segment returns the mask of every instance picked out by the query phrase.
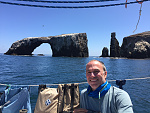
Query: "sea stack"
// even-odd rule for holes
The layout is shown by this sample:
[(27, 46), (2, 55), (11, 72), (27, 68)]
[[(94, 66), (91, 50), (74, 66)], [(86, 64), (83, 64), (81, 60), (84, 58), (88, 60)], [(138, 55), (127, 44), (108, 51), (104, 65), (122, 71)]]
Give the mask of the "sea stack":
[(109, 54), (109, 51), (107, 47), (104, 47), (102, 51), (102, 53), (101, 57), (109, 57), (108, 52)]
[(120, 57), (120, 48), (119, 43), (115, 36), (116, 36), (116, 33), (114, 31), (112, 34), (111, 32), (111, 37), (110, 50), (110, 57)]

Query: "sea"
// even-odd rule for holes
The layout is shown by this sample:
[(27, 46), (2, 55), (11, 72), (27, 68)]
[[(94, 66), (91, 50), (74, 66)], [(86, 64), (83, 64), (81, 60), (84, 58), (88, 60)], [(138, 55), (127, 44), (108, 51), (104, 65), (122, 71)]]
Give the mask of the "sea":
[[(92, 56), (83, 58), (77, 57), (53, 57), (49, 55), (40, 56), (36, 55), (30, 56), (16, 56), (0, 54), (0, 83), (2, 84), (17, 85), (21, 87), (21, 85), (27, 85), (25, 86), (36, 85), (30, 87), (30, 98), (32, 110), (33, 113), (35, 107), (38, 95), (38, 86), (41, 84), (54, 84), (54, 86), (46, 86), (49, 87), (54, 87), (58, 88), (56, 84), (77, 83), (84, 83), (79, 85), (80, 91), (88, 86), (86, 79), (85, 72), (85, 67), (87, 63), (91, 60), (95, 59), (104, 62), (108, 72), (107, 79), (111, 85), (118, 87), (115, 80), (126, 80), (126, 84), (122, 86), (124, 91), (125, 90), (130, 96), (133, 106), (134, 113), (150, 113), (150, 77), (150, 63), (150, 59), (128, 59), (108, 58), (104, 58), (96, 56)], [(1, 91), (5, 90), (6, 86), (2, 85), (0, 85), (0, 91)]]

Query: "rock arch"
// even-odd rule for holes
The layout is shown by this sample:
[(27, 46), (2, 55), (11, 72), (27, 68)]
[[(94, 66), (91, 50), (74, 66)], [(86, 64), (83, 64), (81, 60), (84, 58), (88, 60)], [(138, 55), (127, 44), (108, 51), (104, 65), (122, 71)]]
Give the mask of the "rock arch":
[(31, 37), (27, 38), (14, 42), (7, 52), (4, 54), (9, 55), (32, 55), (32, 53), (36, 47), (40, 46), (42, 43), (46, 43), (50, 44), (52, 51), (52, 56), (55, 57), (63, 56), (70, 57), (87, 57), (89, 56), (87, 44), (87, 37), (86, 33), (74, 33), (72, 34), (65, 34), (56, 36), (42, 37)]
[(42, 43), (40, 46), (36, 47), (32, 53), (34, 56), (46, 56), (44, 55), (48, 56), (52, 56), (52, 50), (50, 44), (46, 43)]

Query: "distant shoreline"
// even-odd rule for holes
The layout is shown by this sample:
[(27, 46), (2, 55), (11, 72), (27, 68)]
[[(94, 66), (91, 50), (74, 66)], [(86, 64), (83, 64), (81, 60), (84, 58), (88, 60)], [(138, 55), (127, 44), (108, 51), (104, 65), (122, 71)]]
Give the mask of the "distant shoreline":
[[(108, 57), (94, 56), (90, 56), (88, 57), (99, 58), (113, 59), (124, 59), (137, 60), (150, 60), (150, 58), (146, 58), (140, 59), (132, 58), (118, 57)], [(53, 57), (52, 56), (51, 54), (40, 54), (42, 53), (38, 54), (26, 55), (9, 55), (10, 56), (37, 56), (41, 57), (44, 56), (42, 57), (47, 56)], [(0, 53), (0, 55), (6, 55), (4, 53)], [(80, 58), (78, 57), (70, 57), (73, 58)], [(83, 58), (82, 56), (81, 58)], [(7, 56), (8, 56), (8, 55), (7, 55)]]

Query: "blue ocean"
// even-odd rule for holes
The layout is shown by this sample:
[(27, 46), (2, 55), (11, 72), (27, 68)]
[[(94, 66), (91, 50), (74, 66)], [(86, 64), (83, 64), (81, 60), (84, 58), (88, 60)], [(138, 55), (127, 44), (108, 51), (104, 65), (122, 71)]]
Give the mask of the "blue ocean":
[[(102, 58), (94, 56), (91, 56), (86, 58), (82, 58), (60, 57), (51, 57), (50, 55), (40, 56), (35, 55), (33, 56), (12, 56), (8, 55), (0, 54), (0, 83), (4, 84), (19, 85), (37, 85), (37, 86), (31, 86), (30, 89), (30, 95), (32, 110), (33, 112), (37, 99), (38, 95), (38, 85), (42, 84), (48, 84), (71, 83), (75, 83), (86, 82), (85, 69), (86, 63), (93, 59), (96, 59), (104, 62), (105, 65), (108, 73), (107, 80), (110, 80), (127, 79), (126, 83), (123, 87), (124, 90), (127, 91), (131, 98), (133, 104), (133, 108), (135, 113), (150, 113), (150, 80), (149, 78), (145, 79), (134, 79), (137, 78), (141, 78), (150, 77), (150, 59), (146, 59), (142, 60), (138, 59), (120, 59)], [(89, 85), (86, 83), (79, 85), (80, 89), (81, 90), (87, 87)], [(115, 81), (110, 81), (109, 83), (114, 86), (118, 87)], [(3, 91), (6, 87), (7, 86), (0, 86), (0, 91)]]

